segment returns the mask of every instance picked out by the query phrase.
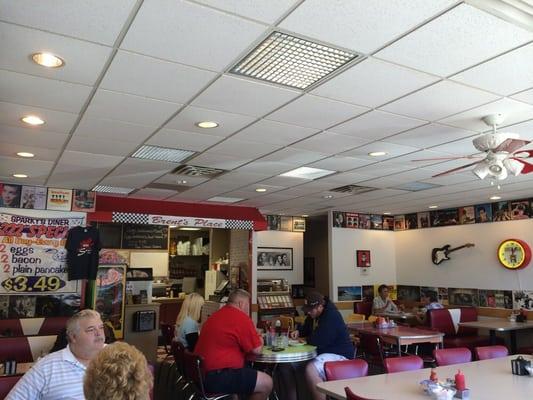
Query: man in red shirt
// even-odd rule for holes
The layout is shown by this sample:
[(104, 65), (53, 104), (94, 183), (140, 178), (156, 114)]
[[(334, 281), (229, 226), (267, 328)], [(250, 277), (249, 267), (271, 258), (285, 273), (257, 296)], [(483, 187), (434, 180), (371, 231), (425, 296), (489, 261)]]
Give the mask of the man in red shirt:
[(267, 374), (245, 366), (245, 359), (248, 354), (260, 355), (263, 344), (262, 338), (258, 335), (253, 323), (249, 316), (250, 304), (250, 294), (242, 289), (236, 289), (229, 296), (227, 305), (210, 316), (203, 326), (194, 352), (203, 357), (206, 375), (205, 382), (206, 390), (212, 393), (250, 394), (249, 399), (258, 400), (264, 400), (268, 398), (273, 386), (271, 377)]

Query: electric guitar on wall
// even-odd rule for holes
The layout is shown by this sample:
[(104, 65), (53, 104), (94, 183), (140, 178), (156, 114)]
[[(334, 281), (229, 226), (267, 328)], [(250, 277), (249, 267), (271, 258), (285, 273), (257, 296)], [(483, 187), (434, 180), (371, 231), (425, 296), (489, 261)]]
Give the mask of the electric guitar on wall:
[(444, 261), (450, 259), (449, 257), (449, 253), (464, 248), (474, 247), (476, 245), (472, 243), (468, 243), (461, 246), (455, 248), (451, 248), (450, 249), (451, 245), (446, 245), (440, 248), (434, 248), (433, 247), (431, 257), (432, 255), (432, 262), (436, 265), (438, 265)]

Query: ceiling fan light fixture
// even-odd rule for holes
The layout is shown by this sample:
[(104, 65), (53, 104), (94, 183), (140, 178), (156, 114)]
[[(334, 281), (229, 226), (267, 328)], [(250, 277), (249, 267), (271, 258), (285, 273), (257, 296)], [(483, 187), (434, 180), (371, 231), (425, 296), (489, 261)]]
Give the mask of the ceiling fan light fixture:
[(505, 167), (508, 171), (509, 172), (515, 176), (517, 176), (521, 173), (525, 166), (523, 163), (513, 159), (507, 159), (503, 161), (503, 163)]
[(472, 171), (479, 179), (483, 180), (489, 173), (489, 168), (486, 162), (481, 162), (477, 164), (477, 165)]

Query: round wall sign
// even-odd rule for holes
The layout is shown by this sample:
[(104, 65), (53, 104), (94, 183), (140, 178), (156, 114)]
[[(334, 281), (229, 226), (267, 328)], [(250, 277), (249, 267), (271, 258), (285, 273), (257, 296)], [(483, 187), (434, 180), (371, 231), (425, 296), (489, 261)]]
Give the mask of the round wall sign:
[(498, 246), (498, 259), (503, 266), (508, 269), (514, 270), (526, 267), (529, 263), (531, 259), (531, 249), (527, 243), (518, 239), (506, 239)]

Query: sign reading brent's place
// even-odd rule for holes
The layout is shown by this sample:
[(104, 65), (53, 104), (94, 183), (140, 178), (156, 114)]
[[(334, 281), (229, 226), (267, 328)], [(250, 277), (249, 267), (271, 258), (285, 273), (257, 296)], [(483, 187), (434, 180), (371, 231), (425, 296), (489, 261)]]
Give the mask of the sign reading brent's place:
[(0, 294), (36, 294), (77, 293), (77, 281), (67, 281), (66, 251), (64, 247), (68, 230), (72, 227), (83, 223), (83, 218), (36, 218), (10, 214), (0, 213)]
[(149, 224), (153, 224), (168, 225), (184, 227), (195, 227), (218, 228), (226, 228), (226, 220), (224, 219), (205, 218), (193, 217), (180, 217), (157, 215), (149, 215)]

